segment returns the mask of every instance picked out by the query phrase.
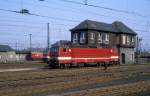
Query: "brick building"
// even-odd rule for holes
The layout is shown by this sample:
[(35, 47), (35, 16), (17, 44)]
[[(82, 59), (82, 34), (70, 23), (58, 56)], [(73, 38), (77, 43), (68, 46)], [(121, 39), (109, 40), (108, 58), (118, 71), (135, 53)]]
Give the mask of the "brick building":
[(117, 21), (116, 21), (111, 24), (89, 20), (85, 20), (78, 25), (74, 27), (74, 28), (70, 30), (71, 32), (71, 38), (72, 46), (75, 47), (89, 47), (104, 48), (108, 48), (106, 47), (113, 48), (118, 48), (118, 49), (120, 56), (120, 63), (123, 64), (129, 63), (133, 63), (135, 62), (134, 57), (134, 51), (136, 40), (136, 35), (138, 34), (121, 22)]

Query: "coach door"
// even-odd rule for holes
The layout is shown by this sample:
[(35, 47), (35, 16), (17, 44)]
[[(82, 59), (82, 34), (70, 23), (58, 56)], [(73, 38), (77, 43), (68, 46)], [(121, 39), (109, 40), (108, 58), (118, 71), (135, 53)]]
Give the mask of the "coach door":
[(121, 55), (122, 64), (125, 64), (125, 54), (123, 52)]

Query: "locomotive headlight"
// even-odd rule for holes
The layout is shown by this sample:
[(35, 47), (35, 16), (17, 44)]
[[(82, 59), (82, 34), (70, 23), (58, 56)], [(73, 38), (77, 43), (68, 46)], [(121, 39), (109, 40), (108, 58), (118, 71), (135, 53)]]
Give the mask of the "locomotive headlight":
[(112, 53), (113, 51), (111, 48), (110, 52)]
[(69, 52), (71, 52), (71, 49), (69, 49)]

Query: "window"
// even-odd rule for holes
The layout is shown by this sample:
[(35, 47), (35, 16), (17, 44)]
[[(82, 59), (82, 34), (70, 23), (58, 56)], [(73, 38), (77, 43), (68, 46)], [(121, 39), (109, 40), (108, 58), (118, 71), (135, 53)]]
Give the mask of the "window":
[(105, 41), (109, 41), (109, 34), (105, 34), (106, 36)]
[(102, 34), (100, 33), (98, 33), (98, 43), (102, 43)]
[(103, 43), (108, 44), (109, 42), (109, 34), (108, 33), (104, 33), (102, 39), (103, 37)]
[(80, 37), (80, 43), (85, 43), (85, 33), (83, 32), (81, 32)]
[(79, 34), (75, 33), (73, 35), (73, 43), (77, 43), (78, 39), (78, 35)]
[(65, 48), (63, 48), (63, 52), (67, 52), (67, 49)]
[(124, 34), (122, 37), (122, 44), (126, 44), (126, 36)]
[(127, 45), (130, 45), (130, 38), (131, 37), (127, 36)]
[(93, 33), (91, 33), (91, 40), (94, 40), (95, 38), (95, 34)]
[(132, 35), (131, 40), (131, 44), (134, 45), (135, 41), (135, 39)]
[(57, 52), (58, 50), (58, 48), (54, 47), (53, 46), (50, 50), (50, 52)]

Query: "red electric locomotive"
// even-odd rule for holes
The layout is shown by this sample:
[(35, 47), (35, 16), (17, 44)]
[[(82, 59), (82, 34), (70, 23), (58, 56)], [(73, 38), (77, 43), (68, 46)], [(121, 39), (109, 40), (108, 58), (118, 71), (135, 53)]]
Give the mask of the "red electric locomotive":
[(116, 48), (68, 48), (56, 47), (52, 47), (50, 51), (51, 51), (51, 58), (49, 64), (52, 67), (57, 67), (55, 66), (62, 67), (67, 67), (76, 65), (78, 66), (82, 66), (90, 64), (95, 64), (99, 65), (104, 64), (116, 64), (118, 63), (119, 55), (118, 57), (118, 52)]

